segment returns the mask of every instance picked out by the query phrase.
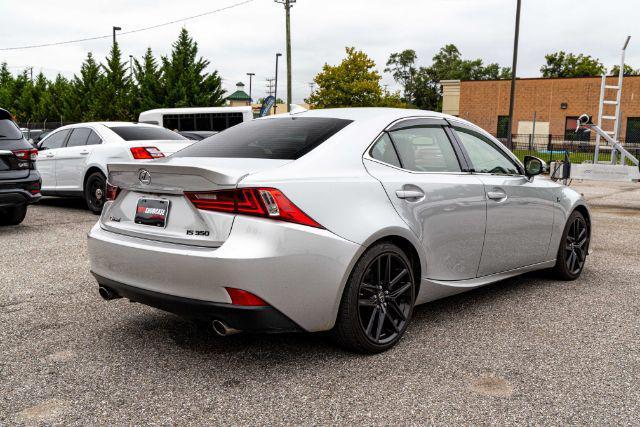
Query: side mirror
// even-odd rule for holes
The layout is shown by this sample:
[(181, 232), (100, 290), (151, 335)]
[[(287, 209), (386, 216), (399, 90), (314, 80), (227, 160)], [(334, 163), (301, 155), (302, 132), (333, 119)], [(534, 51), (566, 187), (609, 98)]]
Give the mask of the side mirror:
[(525, 156), (524, 158), (525, 174), (527, 178), (531, 178), (534, 176), (544, 173), (547, 169), (547, 164), (542, 159), (532, 156)]

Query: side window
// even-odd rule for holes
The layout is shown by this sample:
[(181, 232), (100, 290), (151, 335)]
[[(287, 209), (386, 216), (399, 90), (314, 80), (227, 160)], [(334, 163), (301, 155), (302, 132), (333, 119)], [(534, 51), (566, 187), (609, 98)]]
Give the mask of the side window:
[(520, 174), (519, 169), (514, 162), (505, 155), (492, 141), (480, 134), (466, 129), (456, 127), (455, 130), (457, 134), (468, 154), (475, 172), (480, 173), (486, 173), (504, 175), (511, 175)]
[(74, 128), (67, 142), (67, 147), (71, 147), (84, 146), (91, 131), (90, 129), (86, 128)]
[(423, 172), (460, 172), (461, 169), (453, 147), (444, 129), (440, 126), (427, 126), (402, 129), (392, 132), (391, 135), (399, 156), (403, 168), (409, 170)]
[(67, 130), (62, 130), (51, 134), (42, 142), (41, 149), (53, 149), (62, 147), (70, 131), (71, 130), (65, 129)]
[(95, 131), (91, 130), (87, 140), (86, 145), (98, 145), (102, 143), (102, 141)]
[(390, 139), (388, 134), (384, 133), (378, 140), (372, 148), (370, 152), (371, 157), (382, 162), (398, 167), (401, 167), (398, 157)]

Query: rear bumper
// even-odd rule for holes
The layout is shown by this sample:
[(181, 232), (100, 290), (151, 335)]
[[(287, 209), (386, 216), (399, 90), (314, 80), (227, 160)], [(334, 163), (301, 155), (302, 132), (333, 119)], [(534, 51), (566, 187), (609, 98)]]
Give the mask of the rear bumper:
[(131, 286), (105, 278), (93, 273), (99, 285), (110, 289), (120, 296), (136, 302), (179, 315), (200, 320), (221, 320), (231, 328), (247, 332), (289, 332), (300, 331), (299, 327), (284, 315), (272, 307), (243, 307), (226, 304), (180, 297), (147, 290)]
[[(215, 308), (214, 312), (230, 305), (231, 301), (225, 286), (246, 290), (260, 297), (278, 312), (305, 331), (319, 331), (331, 329), (334, 325), (343, 289), (354, 261), (361, 250), (361, 246), (336, 236), (329, 231), (259, 218), (237, 216), (230, 234), (224, 244), (217, 248), (197, 247), (149, 240), (115, 233), (102, 228), (98, 222), (88, 234), (88, 247), (92, 273), (98, 277), (122, 284), (143, 293), (147, 291), (196, 302), (200, 306)], [(176, 312), (171, 305), (158, 308)]]
[[(9, 207), (34, 203), (38, 201), (41, 197), (40, 190), (41, 183), (40, 174), (36, 171), (32, 170), (27, 178), (19, 179), (18, 180), (4, 181), (0, 180), (0, 207)], [(34, 194), (31, 192), (38, 190), (38, 192)]]

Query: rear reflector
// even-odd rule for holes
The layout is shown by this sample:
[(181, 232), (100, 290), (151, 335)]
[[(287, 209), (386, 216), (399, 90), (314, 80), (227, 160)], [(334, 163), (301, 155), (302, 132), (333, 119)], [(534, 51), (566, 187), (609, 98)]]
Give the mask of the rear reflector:
[(132, 154), (134, 159), (152, 159), (165, 157), (163, 153), (156, 147), (131, 147), (130, 150)]
[(120, 188), (111, 184), (107, 181), (106, 188), (106, 200), (108, 201), (112, 201), (116, 199), (120, 191)]
[(13, 153), (18, 159), (23, 160), (29, 160), (33, 161), (37, 160), (38, 150), (36, 149), (27, 149), (23, 150), (14, 150)]
[(246, 306), (267, 306), (270, 305), (257, 296), (247, 291), (239, 289), (233, 288), (225, 288), (225, 289), (231, 298), (233, 305)]
[(273, 188), (242, 188), (238, 189), (209, 192), (185, 192), (186, 196), (198, 209), (263, 217), (310, 226), (318, 228), (324, 228), (307, 215), (287, 198), (280, 190)]

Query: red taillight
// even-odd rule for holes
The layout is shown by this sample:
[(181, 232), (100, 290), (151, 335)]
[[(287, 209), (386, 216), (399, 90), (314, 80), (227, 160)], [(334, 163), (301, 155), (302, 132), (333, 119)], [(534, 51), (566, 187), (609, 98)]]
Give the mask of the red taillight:
[(247, 291), (239, 289), (226, 287), (225, 289), (231, 298), (233, 305), (246, 306), (266, 306), (270, 305), (257, 296)]
[(106, 200), (108, 201), (112, 201), (116, 199), (120, 191), (120, 188), (107, 182), (106, 187)]
[(13, 153), (18, 159), (23, 160), (28, 160), (35, 161), (37, 160), (38, 150), (36, 149), (27, 149), (23, 150), (14, 150)]
[(226, 190), (211, 192), (185, 192), (186, 197), (199, 209), (211, 211), (215, 211), (249, 215), (265, 217), (320, 228), (324, 228), (307, 215), (288, 199), (281, 191), (274, 188), (243, 188), (232, 190)]
[(165, 157), (163, 153), (156, 147), (131, 147), (130, 150), (132, 154), (134, 159), (152, 159)]

